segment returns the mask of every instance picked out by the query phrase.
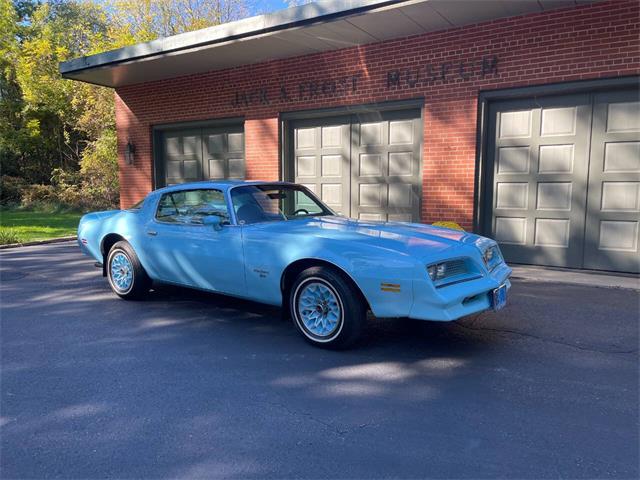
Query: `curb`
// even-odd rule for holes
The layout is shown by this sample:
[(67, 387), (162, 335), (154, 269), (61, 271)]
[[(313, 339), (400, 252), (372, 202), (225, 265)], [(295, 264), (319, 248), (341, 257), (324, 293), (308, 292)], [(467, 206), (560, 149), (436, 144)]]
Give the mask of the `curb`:
[(58, 243), (76, 240), (78, 236), (69, 236), (65, 237), (62, 237), (51, 239), (35, 241), (21, 243), (17, 243), (4, 245), (0, 245), (0, 250), (30, 246), (49, 244)]

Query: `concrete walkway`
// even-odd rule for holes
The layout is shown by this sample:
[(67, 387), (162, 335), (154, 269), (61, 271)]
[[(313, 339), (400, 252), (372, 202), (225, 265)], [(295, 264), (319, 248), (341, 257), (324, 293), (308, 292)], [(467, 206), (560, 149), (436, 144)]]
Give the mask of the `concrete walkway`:
[(525, 265), (512, 265), (513, 273), (513, 278), (524, 281), (543, 282), (597, 287), (610, 288), (619, 288), (640, 291), (640, 276), (632, 274), (611, 273), (591, 270), (581, 270)]

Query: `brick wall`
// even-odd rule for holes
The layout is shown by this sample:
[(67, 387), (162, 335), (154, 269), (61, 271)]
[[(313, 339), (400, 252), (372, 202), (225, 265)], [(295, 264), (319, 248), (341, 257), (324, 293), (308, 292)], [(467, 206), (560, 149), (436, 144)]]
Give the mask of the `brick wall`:
[[(121, 205), (125, 207), (139, 200), (152, 188), (151, 129), (154, 124), (245, 116), (247, 173), (249, 178), (279, 179), (278, 112), (424, 97), (423, 196), (423, 221), (430, 222), (442, 219), (455, 220), (467, 228), (471, 227), (473, 213), (477, 96), (483, 90), (640, 74), (640, 2), (631, 0), (605, 2), (505, 19), (390, 41), (207, 73), (124, 87), (116, 91), (116, 111), (121, 169)], [(123, 151), (128, 138), (136, 145), (136, 163), (124, 166)], [(497, 72), (490, 67), (493, 56), (498, 57)], [(269, 103), (263, 103), (257, 91), (266, 92)], [(281, 100), (281, 86), (285, 86), (289, 99)], [(446, 71), (443, 80), (441, 67), (444, 62)], [(482, 58), (486, 61), (483, 75)], [(354, 75), (357, 88), (353, 92)]]

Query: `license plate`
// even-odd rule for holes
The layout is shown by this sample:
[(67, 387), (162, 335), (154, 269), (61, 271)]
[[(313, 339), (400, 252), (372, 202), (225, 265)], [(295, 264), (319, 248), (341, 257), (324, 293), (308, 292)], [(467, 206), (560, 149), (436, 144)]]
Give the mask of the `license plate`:
[(507, 286), (506, 284), (497, 288), (492, 291), (492, 306), (495, 311), (499, 310), (505, 307), (507, 302)]

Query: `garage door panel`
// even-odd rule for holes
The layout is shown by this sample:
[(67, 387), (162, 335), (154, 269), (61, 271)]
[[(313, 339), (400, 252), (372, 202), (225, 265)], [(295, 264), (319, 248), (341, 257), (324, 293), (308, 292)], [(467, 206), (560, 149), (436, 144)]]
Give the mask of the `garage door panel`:
[(524, 146), (502, 146), (498, 148), (497, 170), (498, 174), (526, 174), (530, 172), (531, 156), (531, 149), (529, 145)]
[(164, 169), (164, 179), (166, 184), (174, 184), (200, 180), (202, 173), (202, 152), (200, 146), (200, 129), (192, 130), (172, 131), (167, 132), (163, 135), (162, 142), (162, 162)]
[(382, 155), (378, 153), (360, 153), (359, 156), (359, 177), (381, 177), (383, 166)]
[(528, 205), (529, 185), (527, 182), (496, 182), (495, 207), (497, 209), (520, 210), (526, 210)]
[(224, 134), (212, 134), (208, 136), (208, 144), (207, 146), (209, 155), (213, 155), (217, 153), (223, 153), (225, 150), (225, 138)]
[(577, 107), (573, 106), (569, 107), (563, 107), (541, 108), (541, 129), (540, 134), (542, 137), (553, 136), (574, 136), (576, 132), (577, 114)]
[(574, 161), (574, 146), (572, 142), (568, 144), (544, 145), (539, 146), (539, 151), (538, 174), (572, 174)]
[(362, 147), (374, 147), (383, 145), (383, 129), (384, 125), (383, 122), (377, 122), (373, 123), (361, 123), (358, 130), (359, 144)]
[(567, 211), (571, 210), (572, 190), (572, 182), (539, 182), (538, 185), (536, 210), (544, 210)]
[[(420, 155), (422, 132), (422, 124), (419, 110), (397, 112), (383, 112), (357, 116), (352, 127), (352, 154), (356, 164), (352, 171), (352, 191), (361, 193), (352, 197), (351, 208), (351, 216), (368, 220), (420, 221)], [(372, 184), (377, 184), (380, 188), (374, 188)]]
[[(640, 132), (640, 102), (636, 100), (625, 101), (619, 97), (606, 105), (606, 133), (636, 132)], [(630, 94), (634, 95), (635, 93)]]
[(419, 221), (420, 160), (421, 123), (419, 110), (397, 112), (375, 112), (364, 114), (293, 121), (291, 125), (293, 144), (293, 176), (296, 182), (311, 186), (327, 204), (339, 213), (364, 220)]
[(298, 155), (295, 162), (296, 166), (296, 177), (308, 177), (312, 178), (316, 177), (316, 155)]
[(498, 130), (500, 139), (527, 138), (531, 138), (532, 124), (532, 112), (528, 109), (516, 109), (499, 113), (499, 124), (500, 126)]
[(614, 182), (608, 181), (602, 183), (602, 191), (601, 212), (627, 212), (636, 213), (640, 212), (640, 182)]
[(494, 237), (496, 240), (504, 245), (526, 245), (527, 241), (527, 218), (514, 216), (504, 217), (496, 215), (494, 226)]
[(334, 147), (341, 147), (343, 142), (342, 135), (342, 126), (327, 126), (321, 128), (321, 145), (323, 148)]
[(534, 245), (544, 247), (553, 247), (568, 248), (569, 246), (570, 234), (570, 220), (565, 218), (536, 218), (534, 226)]
[(321, 155), (321, 175), (324, 177), (337, 177), (343, 175), (343, 164), (345, 161), (343, 155), (337, 155)]
[(638, 241), (638, 221), (633, 221), (600, 220), (600, 228), (598, 246), (599, 250), (611, 250), (623, 252), (637, 253)]
[(295, 150), (306, 149), (316, 149), (316, 128), (312, 127), (307, 128), (300, 128), (296, 129), (295, 140)]
[(409, 183), (390, 183), (388, 186), (388, 204), (391, 209), (404, 208), (410, 208), (413, 203), (413, 186)]
[(640, 216), (640, 119), (640, 104), (637, 90), (594, 94), (589, 191), (587, 203), (587, 222), (585, 234), (585, 268), (612, 270), (635, 273), (640, 272), (640, 234), (639, 230)]
[(633, 272), (640, 272), (640, 104), (637, 90), (621, 91), (501, 102), (490, 105), (489, 156), (494, 164), (490, 170), (492, 190), (492, 217), (487, 227), (500, 243), (507, 260), (513, 262)]
[(389, 176), (403, 177), (412, 176), (415, 174), (415, 168), (418, 164), (417, 159), (415, 159), (412, 151), (408, 151), (404, 152), (389, 152), (388, 173)]
[(412, 120), (397, 120), (388, 122), (389, 134), (389, 145), (411, 145), (415, 142), (414, 135), (414, 125)]
[(324, 202), (328, 205), (334, 209), (341, 210), (343, 203), (343, 185), (340, 183), (324, 183), (323, 181), (321, 191), (321, 197)]
[(205, 128), (172, 129), (159, 132), (160, 140), (160, 154), (157, 159), (156, 168), (156, 181), (158, 186), (205, 180), (206, 179), (245, 178), (244, 147), (244, 137), (242, 124), (224, 127)]
[(383, 187), (386, 191), (385, 185), (378, 183), (367, 184), (362, 182), (359, 186), (359, 205), (366, 207), (376, 207), (378, 208), (383, 206)]
[(636, 141), (616, 142), (605, 142), (604, 161), (603, 171), (606, 173), (640, 173), (640, 142)]
[(294, 167), (292, 172), (294, 181), (305, 185), (313, 191), (328, 205), (339, 214), (348, 214), (349, 197), (350, 193), (348, 180), (350, 147), (350, 125), (348, 116), (341, 116), (328, 118), (303, 120), (297, 121), (292, 124), (293, 154)]
[(228, 152), (233, 153), (244, 153), (244, 133), (238, 133), (229, 133), (227, 138), (228, 140)]
[(204, 178), (213, 180), (224, 179), (244, 179), (246, 175), (246, 169), (244, 155), (244, 135), (242, 125), (230, 126), (206, 128), (202, 130), (202, 141), (204, 152), (205, 165)]
[(579, 267), (582, 261), (584, 214), (588, 158), (587, 148), (590, 111), (588, 94), (569, 97), (501, 102), (491, 106), (490, 155), (493, 161), (492, 175), (492, 201), (493, 219), (490, 224), (491, 233), (502, 246), (505, 257), (513, 263), (535, 263), (560, 266)]
[(240, 180), (246, 178), (245, 166), (245, 162), (244, 158), (228, 158), (228, 179), (235, 179)]

